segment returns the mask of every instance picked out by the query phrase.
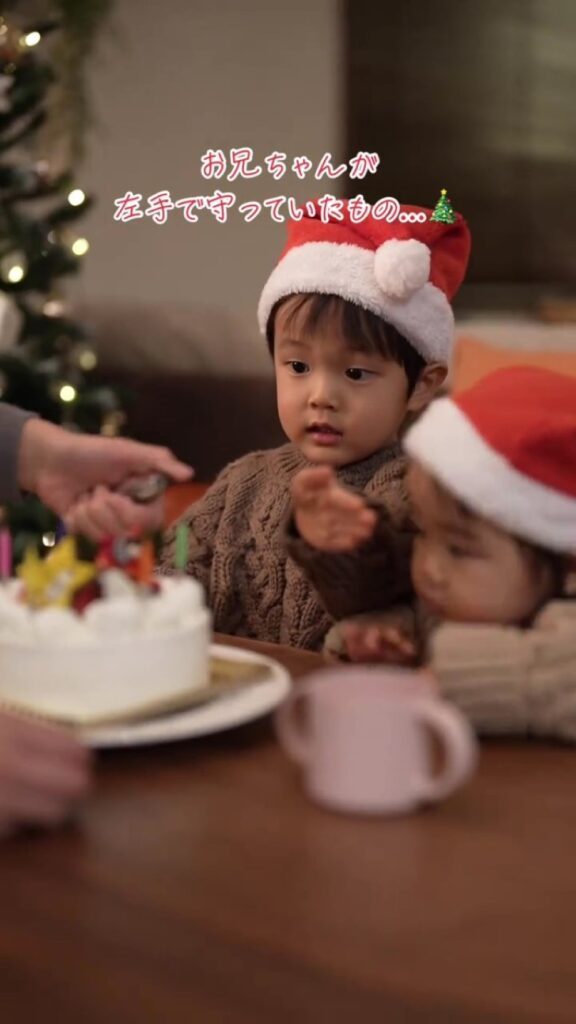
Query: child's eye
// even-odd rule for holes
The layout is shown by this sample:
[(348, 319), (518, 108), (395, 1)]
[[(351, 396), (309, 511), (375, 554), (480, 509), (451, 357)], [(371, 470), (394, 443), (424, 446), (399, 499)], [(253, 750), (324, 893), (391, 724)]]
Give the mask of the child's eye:
[(448, 547), (449, 554), (453, 557), (457, 559), (469, 558), (474, 556), (472, 551), (459, 545), (455, 544), (450, 544)]
[(289, 360), (287, 364), (293, 373), (297, 375), (301, 375), (309, 371), (309, 365), (302, 361), (296, 360)]
[(370, 377), (374, 375), (373, 372), (359, 367), (351, 367), (346, 370), (346, 374), (349, 379), (356, 381), (365, 381)]

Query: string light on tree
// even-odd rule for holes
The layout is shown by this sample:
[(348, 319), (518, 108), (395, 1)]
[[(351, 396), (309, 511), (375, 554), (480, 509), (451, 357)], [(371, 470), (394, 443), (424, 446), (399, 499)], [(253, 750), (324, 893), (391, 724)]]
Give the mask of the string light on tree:
[(80, 257), (84, 256), (88, 251), (90, 247), (89, 243), (87, 239), (83, 237), (79, 237), (71, 244), (71, 249), (75, 256)]
[(7, 277), (8, 281), (13, 284), (18, 283), (24, 278), (25, 272), (23, 266), (19, 265), (15, 265), (10, 268)]
[(68, 404), (74, 402), (78, 396), (76, 388), (72, 385), (68, 383), (64, 383), (59, 387), (58, 396), (62, 402)]
[(44, 315), (51, 317), (61, 317), (64, 313), (65, 307), (63, 302), (58, 299), (49, 299), (44, 304), (42, 308)]
[(0, 262), (0, 275), (3, 280), (10, 284), (17, 284), (21, 282), (25, 276), (28, 268), (26, 257), (23, 252), (16, 251), (4, 256)]
[(70, 205), (75, 206), (79, 206), (86, 200), (86, 196), (82, 189), (76, 188), (69, 193), (67, 198)]
[(21, 45), (26, 47), (31, 48), (39, 44), (41, 40), (41, 34), (37, 31), (30, 31), (21, 38)]
[(72, 354), (73, 361), (83, 372), (90, 372), (95, 369), (98, 363), (97, 354), (92, 346), (87, 344), (76, 347)]

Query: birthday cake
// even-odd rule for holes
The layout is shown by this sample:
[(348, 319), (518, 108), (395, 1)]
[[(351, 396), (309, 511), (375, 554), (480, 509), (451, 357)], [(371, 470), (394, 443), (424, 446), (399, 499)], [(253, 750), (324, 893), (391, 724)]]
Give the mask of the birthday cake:
[(153, 557), (147, 545), (124, 546), (124, 557), (118, 557), (119, 540), (105, 549), (93, 563), (78, 558), (74, 538), (67, 537), (43, 560), (33, 551), (28, 553), (16, 577), (0, 584), (0, 703), (67, 721), (86, 723), (131, 713), (134, 709), (158, 706), (207, 686), (211, 622), (200, 583), (186, 576), (158, 578), (153, 577)]

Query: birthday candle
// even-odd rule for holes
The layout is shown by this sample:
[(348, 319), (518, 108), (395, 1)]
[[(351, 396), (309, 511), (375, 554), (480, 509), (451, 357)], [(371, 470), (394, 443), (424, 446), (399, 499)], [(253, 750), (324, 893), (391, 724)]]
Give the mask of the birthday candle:
[(182, 572), (186, 572), (188, 562), (189, 538), (188, 526), (185, 524), (179, 524), (176, 529), (175, 556), (174, 562), (176, 570)]
[(8, 529), (4, 527), (0, 529), (0, 578), (3, 580), (10, 578), (12, 570), (12, 542), (11, 535)]

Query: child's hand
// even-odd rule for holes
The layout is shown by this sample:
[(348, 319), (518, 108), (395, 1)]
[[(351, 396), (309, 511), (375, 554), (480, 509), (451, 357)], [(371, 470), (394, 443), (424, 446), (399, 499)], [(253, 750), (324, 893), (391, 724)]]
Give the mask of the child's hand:
[(2, 713), (0, 717), (0, 835), (5, 835), (22, 825), (54, 826), (63, 822), (79, 799), (87, 793), (90, 783), (90, 752), (67, 732), (30, 720)]
[(300, 534), (310, 545), (323, 551), (338, 552), (350, 551), (369, 539), (373, 532), (377, 517), (375, 510), (369, 508), (363, 498), (340, 485), (331, 467), (321, 466), (302, 470), (294, 477), (291, 488), (296, 526)]
[(128, 497), (101, 486), (80, 498), (68, 511), (64, 520), (67, 530), (72, 533), (78, 533), (98, 542), (108, 536), (128, 536), (135, 531), (154, 532), (162, 527), (164, 515), (164, 504), (163, 496), (148, 504), (137, 504)]
[(375, 662), (400, 665), (413, 665), (416, 661), (416, 649), (412, 640), (408, 638), (400, 627), (396, 625), (380, 625), (357, 622), (343, 622), (340, 627), (343, 644), (348, 658), (353, 662)]

